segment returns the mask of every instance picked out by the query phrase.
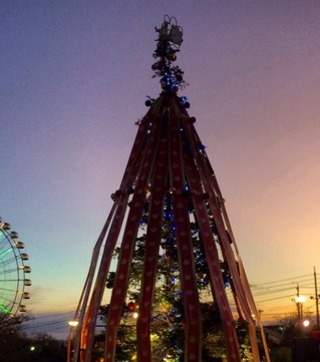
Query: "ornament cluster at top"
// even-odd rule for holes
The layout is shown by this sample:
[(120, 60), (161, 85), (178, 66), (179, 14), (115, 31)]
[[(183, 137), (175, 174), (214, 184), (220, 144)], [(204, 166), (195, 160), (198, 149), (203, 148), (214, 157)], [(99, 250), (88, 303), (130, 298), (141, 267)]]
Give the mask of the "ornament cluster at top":
[(177, 25), (177, 21), (175, 17), (170, 17), (166, 15), (160, 28), (154, 28), (159, 35), (157, 42), (157, 48), (152, 56), (158, 60), (151, 66), (155, 73), (154, 77), (159, 76), (161, 79), (161, 86), (164, 91), (171, 91), (176, 92), (187, 84), (183, 79), (183, 71), (177, 66), (173, 66), (172, 64), (176, 59), (176, 55), (183, 41), (183, 36), (182, 28)]

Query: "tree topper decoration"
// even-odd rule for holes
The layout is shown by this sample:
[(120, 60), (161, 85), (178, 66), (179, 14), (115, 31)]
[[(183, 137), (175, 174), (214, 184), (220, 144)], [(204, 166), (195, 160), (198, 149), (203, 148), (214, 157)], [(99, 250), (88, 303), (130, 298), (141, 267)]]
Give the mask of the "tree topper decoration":
[(183, 79), (183, 71), (177, 66), (172, 66), (172, 62), (176, 61), (176, 55), (183, 41), (183, 34), (182, 27), (178, 25), (175, 17), (170, 17), (166, 15), (160, 28), (155, 27), (155, 30), (159, 35), (156, 49), (153, 55), (154, 58), (160, 58), (151, 66), (155, 73), (154, 77), (158, 76), (161, 77), (161, 85), (163, 90), (176, 92), (180, 89), (184, 87), (186, 83)]
[(166, 15), (160, 29), (156, 28), (154, 29), (159, 33), (161, 38), (171, 42), (179, 47), (182, 43), (183, 41), (182, 34), (183, 36), (182, 27), (177, 25), (177, 21), (175, 17), (170, 17)]

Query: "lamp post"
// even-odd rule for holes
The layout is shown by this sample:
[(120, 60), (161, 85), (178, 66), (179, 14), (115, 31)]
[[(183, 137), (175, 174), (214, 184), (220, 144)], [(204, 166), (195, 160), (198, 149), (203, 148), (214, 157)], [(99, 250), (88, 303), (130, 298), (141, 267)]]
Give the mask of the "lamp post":
[[(79, 323), (79, 322), (75, 320), (70, 320), (72, 321), (68, 321), (68, 324), (70, 328), (70, 332), (68, 336), (67, 354), (67, 362), (70, 362), (74, 359), (72, 358), (71, 360), (71, 354), (72, 350), (71, 349), (71, 345), (74, 344), (74, 332), (77, 327)], [(71, 338), (71, 333), (72, 335), (72, 341)], [(71, 332), (72, 330), (72, 334)], [(74, 349), (74, 346), (73, 347)]]

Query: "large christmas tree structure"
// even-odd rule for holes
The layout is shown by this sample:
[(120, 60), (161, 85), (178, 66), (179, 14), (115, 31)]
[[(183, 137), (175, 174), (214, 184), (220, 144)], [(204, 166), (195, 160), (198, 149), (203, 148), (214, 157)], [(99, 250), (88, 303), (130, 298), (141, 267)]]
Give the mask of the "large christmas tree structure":
[[(138, 125), (138, 131), (120, 187), (112, 196), (114, 203), (108, 218), (94, 248), (90, 268), (75, 316), (79, 323), (74, 340), (74, 361), (91, 362), (94, 346), (97, 321), (103, 313), (106, 324), (104, 348), (105, 362), (136, 360), (140, 362), (166, 361), (202, 362), (206, 353), (213, 356), (214, 340), (220, 336), (221, 348), (228, 361), (261, 360), (256, 331), (259, 330), (265, 357), (269, 359), (263, 331), (228, 218), (220, 188), (206, 153), (194, 126), (195, 118), (190, 117), (186, 109), (190, 106), (187, 99), (177, 95), (184, 86), (183, 71), (175, 65), (176, 55), (182, 42), (182, 30), (174, 18), (165, 17), (163, 24), (156, 30), (158, 36), (152, 69), (160, 79), (162, 92), (156, 100), (149, 98), (145, 104), (150, 108)], [(250, 344), (250, 357), (244, 357), (242, 345), (246, 337)], [(106, 290), (112, 293), (109, 304), (101, 308), (103, 296)], [(128, 322), (130, 315), (135, 317)]]

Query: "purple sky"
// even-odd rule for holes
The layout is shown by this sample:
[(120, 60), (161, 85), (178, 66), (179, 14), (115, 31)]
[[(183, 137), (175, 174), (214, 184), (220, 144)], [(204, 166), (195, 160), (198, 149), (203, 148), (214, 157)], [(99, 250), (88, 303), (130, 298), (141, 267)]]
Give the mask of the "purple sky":
[[(0, 122), (1, 130), (0, 215), (18, 231), (30, 257), (33, 284), (28, 305), (33, 313), (70, 311), (75, 308), (86, 276), (93, 246), (112, 205), (110, 196), (119, 186), (137, 129), (135, 122), (147, 112), (145, 105), (146, 94), (156, 98), (160, 91), (159, 81), (152, 78), (151, 66), (156, 36), (153, 28), (160, 25), (165, 14), (176, 17), (184, 30), (184, 41), (176, 63), (185, 71), (185, 79), (190, 85), (180, 94), (189, 97), (191, 105), (189, 114), (197, 118), (196, 127), (208, 154), (223, 193), (231, 222), (250, 282), (255, 285), (254, 292), (267, 291), (265, 296), (256, 298), (258, 307), (269, 317), (282, 311), (293, 312), (295, 307), (290, 298), (295, 294), (295, 282), (299, 282), (302, 294), (312, 295), (312, 281), (313, 265), (320, 271), (320, 170), (319, 165), (320, 143), (320, 1), (209, 1), (199, 0), (135, 1), (57, 1), (1, 0), (0, 44), (1, 91)], [(287, 278), (290, 289), (281, 294), (268, 294), (267, 282), (279, 281)], [(282, 298), (268, 303), (260, 300)], [(303, 282), (302, 275), (311, 275)]]

